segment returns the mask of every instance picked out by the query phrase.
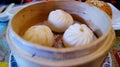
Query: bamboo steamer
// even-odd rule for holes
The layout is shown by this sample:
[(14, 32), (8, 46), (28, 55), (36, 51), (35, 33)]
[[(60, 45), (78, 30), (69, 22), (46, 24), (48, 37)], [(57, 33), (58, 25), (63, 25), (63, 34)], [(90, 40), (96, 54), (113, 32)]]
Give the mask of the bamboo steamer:
[[(112, 28), (111, 20), (110, 19), (107, 14), (106, 14), (100, 10), (93, 6), (87, 5), (87, 4), (74, 1), (69, 1), (71, 2), (65, 1), (58, 1), (52, 2), (52, 1), (50, 2), (36, 2), (22, 9), (17, 13), (15, 15), (10, 21), (8, 27), (6, 35), (9, 45), (13, 54), (14, 55), (19, 67), (60, 67), (69, 67), (73, 66), (74, 67), (78, 66), (83, 67), (101, 67), (102, 63), (108, 52), (113, 45), (112, 44), (113, 39), (114, 41), (115, 34)], [(83, 46), (68, 48), (63, 48), (59, 49), (42, 46), (35, 44), (30, 43), (22, 39), (22, 36), (25, 31), (31, 26), (42, 22), (46, 20), (47, 20), (49, 12), (56, 9), (62, 9), (71, 14), (74, 19), (80, 22), (88, 25), (94, 32), (99, 38), (96, 40), (88, 44), (85, 45), (87, 46)]]

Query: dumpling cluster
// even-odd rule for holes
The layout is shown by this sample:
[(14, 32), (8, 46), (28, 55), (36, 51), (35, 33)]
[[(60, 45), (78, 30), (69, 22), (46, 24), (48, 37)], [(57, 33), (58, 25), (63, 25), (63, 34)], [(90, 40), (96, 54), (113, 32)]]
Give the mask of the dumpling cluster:
[(37, 26), (33, 26), (28, 29), (23, 36), (24, 39), (28, 41), (33, 43), (42, 45), (51, 47), (53, 45), (54, 41), (54, 37), (52, 32), (48, 26), (44, 25), (35, 25)]
[(48, 17), (48, 25), (51, 29), (52, 31), (57, 32), (64, 32), (69, 26), (73, 24), (73, 20), (72, 16), (68, 13), (62, 10), (54, 10), (56, 11), (51, 11)]
[(91, 42), (93, 40), (94, 36), (93, 32), (84, 24), (81, 24), (81, 25), (77, 23), (76, 23), (72, 25), (65, 31), (65, 32), (63, 36), (63, 42), (66, 47), (74, 46), (78, 46), (87, 44)]
[(74, 21), (75, 24), (73, 24), (73, 19), (71, 15), (66, 12), (62, 10), (54, 10), (56, 11), (51, 11), (48, 17), (48, 23), (47, 21), (46, 25), (39, 25), (33, 26), (28, 29), (23, 36), (24, 39), (28, 41), (33, 43), (38, 44), (45, 46), (51, 47), (53, 46), (55, 42), (54, 42), (55, 40), (53, 39), (55, 39), (53, 35), (53, 32), (52, 31), (59, 33), (64, 32), (63, 37), (62, 35), (61, 42), (63, 39), (63, 44), (67, 47), (75, 46), (79, 46), (84, 45), (89, 43), (93, 40), (94, 36), (93, 32), (84, 24), (75, 23)]

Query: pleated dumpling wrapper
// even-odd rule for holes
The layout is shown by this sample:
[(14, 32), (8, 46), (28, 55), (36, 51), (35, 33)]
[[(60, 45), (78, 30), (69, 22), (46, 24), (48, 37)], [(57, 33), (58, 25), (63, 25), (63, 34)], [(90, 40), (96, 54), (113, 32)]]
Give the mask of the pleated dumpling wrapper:
[(63, 36), (63, 42), (66, 47), (78, 46), (82, 46), (89, 43), (93, 40), (94, 36), (93, 32), (84, 24), (81, 24), (81, 25), (77, 23), (76, 23), (72, 25), (65, 31), (65, 32)]
[(51, 30), (48, 26), (44, 25), (35, 25), (37, 26), (32, 26), (27, 30), (23, 36), (24, 39), (32, 43), (39, 44), (45, 46), (52, 47), (52, 46), (54, 42), (54, 38), (53, 34)]
[(73, 25), (73, 20), (72, 16), (68, 13), (62, 10), (54, 10), (56, 11), (52, 11), (49, 13), (48, 20), (48, 26), (53, 30), (51, 31), (58, 32), (64, 32), (72, 23)]

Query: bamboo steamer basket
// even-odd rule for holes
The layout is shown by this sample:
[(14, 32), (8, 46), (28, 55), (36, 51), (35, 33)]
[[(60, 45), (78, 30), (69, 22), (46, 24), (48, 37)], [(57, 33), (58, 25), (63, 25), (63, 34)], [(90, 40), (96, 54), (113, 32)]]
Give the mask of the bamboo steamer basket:
[[(22, 9), (14, 15), (14, 16), (10, 21), (8, 25), (8, 28), (6, 33), (6, 37), (9, 45), (19, 67), (73, 67), (71, 66), (76, 67), (76, 66), (83, 67), (101, 67), (102, 64), (108, 52), (113, 45), (112, 44), (113, 39), (114, 41), (115, 34), (112, 28), (111, 20), (110, 19), (107, 14), (106, 14), (100, 10), (93, 6), (87, 5), (87, 4), (74, 1), (52, 1), (50, 2), (36, 2)], [(86, 46), (81, 46), (69, 48), (62, 48), (58, 49), (49, 47), (42, 46), (37, 44), (30, 43), (23, 39), (22, 40), (22, 36), (24, 33), (30, 26), (35, 25), (41, 23), (46, 20), (47, 20), (48, 16), (48, 15), (52, 10), (56, 10), (57, 9), (61, 9), (71, 14), (74, 19), (75, 20), (85, 24), (89, 26), (98, 37), (99, 38), (90, 43), (85, 45)]]

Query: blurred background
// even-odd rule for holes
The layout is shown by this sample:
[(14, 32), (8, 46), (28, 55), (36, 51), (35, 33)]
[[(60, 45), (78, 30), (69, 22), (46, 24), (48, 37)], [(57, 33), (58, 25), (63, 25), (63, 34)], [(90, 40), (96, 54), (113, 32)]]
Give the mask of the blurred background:
[[(8, 4), (12, 3), (21, 4), (28, 2), (39, 1), (53, 1), (51, 0), (0, 0), (0, 4)], [(120, 10), (120, 0), (101, 0), (103, 1), (111, 3)], [(80, 0), (82, 1), (83, 2), (87, 0), (85, 0)], [(77, 0), (75, 1), (81, 1), (79, 0)], [(58, 0), (54, 0), (56, 1)], [(69, 1), (70, 1), (71, 0), (69, 0)]]

